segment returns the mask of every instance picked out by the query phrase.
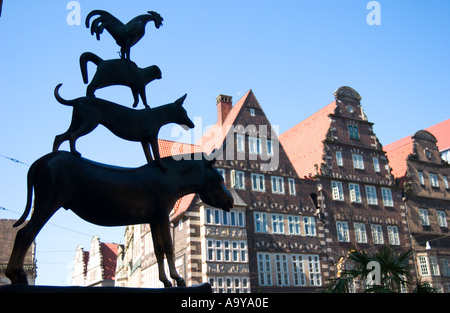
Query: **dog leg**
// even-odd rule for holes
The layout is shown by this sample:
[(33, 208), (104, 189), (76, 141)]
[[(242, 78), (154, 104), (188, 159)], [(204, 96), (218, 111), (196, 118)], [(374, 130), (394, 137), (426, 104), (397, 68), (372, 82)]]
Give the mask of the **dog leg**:
[(132, 89), (133, 98), (134, 98), (133, 108), (136, 108), (139, 101), (139, 94), (136, 90)]
[(152, 162), (153, 160), (152, 154), (151, 152), (149, 143), (145, 141), (144, 141), (142, 142), (141, 142), (144, 152), (146, 158), (148, 163)]
[(157, 164), (161, 169), (161, 170), (166, 171), (167, 169), (161, 162), (159, 150), (158, 141), (157, 139), (153, 140), (150, 140), (150, 144), (154, 155), (154, 159)]

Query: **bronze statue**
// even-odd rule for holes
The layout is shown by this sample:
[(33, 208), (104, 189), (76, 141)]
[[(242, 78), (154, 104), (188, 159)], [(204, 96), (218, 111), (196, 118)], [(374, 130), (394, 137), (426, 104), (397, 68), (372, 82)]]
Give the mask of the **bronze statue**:
[(94, 96), (95, 90), (108, 86), (115, 85), (122, 85), (130, 87), (132, 91), (134, 99), (133, 107), (137, 106), (139, 99), (139, 95), (141, 96), (144, 106), (148, 108), (145, 89), (147, 84), (156, 79), (161, 79), (161, 71), (158, 66), (154, 65), (141, 69), (132, 61), (122, 59), (104, 60), (94, 54), (89, 52), (85, 52), (80, 57), (80, 66), (84, 83), (87, 85), (88, 81), (87, 62), (91, 61), (98, 66), (96, 73), (91, 82), (87, 88), (86, 96)]
[(122, 168), (97, 163), (80, 157), (68, 152), (58, 151), (44, 156), (33, 163), (29, 170), (27, 179), (28, 191), (26, 208), (22, 216), (14, 225), (14, 228), (22, 224), (30, 212), (32, 201), (32, 192), (34, 188), (34, 207), (30, 221), (17, 234), (10, 260), (5, 273), (13, 284), (27, 284), (27, 279), (23, 264), (27, 250), (41, 229), (55, 212), (61, 207), (71, 210), (84, 220), (101, 226), (116, 226), (149, 223), (151, 227), (153, 242), (159, 270), (159, 278), (167, 288), (173, 286), (165, 275), (163, 260), (166, 255), (171, 277), (176, 280), (178, 286), (185, 286), (185, 281), (176, 271), (174, 261), (174, 251), (170, 234), (169, 214), (178, 198), (191, 193), (197, 193), (204, 203), (228, 211), (233, 207), (233, 197), (225, 187), (223, 177), (213, 166), (214, 160), (207, 160), (204, 155), (185, 155), (179, 162), (170, 157), (160, 159), (168, 169), (164, 172), (153, 162), (138, 168)]
[(176, 123), (193, 129), (194, 125), (190, 119), (182, 105), (187, 95), (183, 96), (174, 102), (154, 108), (145, 108), (141, 110), (134, 110), (109, 101), (93, 97), (82, 97), (72, 100), (66, 100), (61, 97), (58, 92), (62, 84), (58, 84), (54, 91), (54, 95), (59, 103), (73, 107), (72, 121), (68, 130), (64, 133), (55, 137), (53, 151), (57, 151), (62, 142), (69, 140), (71, 153), (80, 155), (76, 150), (75, 143), (78, 138), (92, 132), (100, 123), (106, 127), (117, 136), (126, 140), (141, 142), (146, 158), (149, 163), (153, 160), (149, 145), (151, 145), (153, 152), (155, 161), (160, 165), (160, 158), (157, 135), (160, 129), (163, 125), (170, 123)]
[(91, 25), (91, 34), (96, 34), (97, 40), (100, 40), (100, 35), (105, 28), (116, 41), (116, 42), (121, 48), (121, 58), (130, 60), (130, 48), (134, 45), (144, 36), (146, 23), (153, 20), (157, 29), (162, 25), (163, 18), (157, 13), (153, 11), (147, 11), (148, 14), (140, 15), (132, 19), (126, 24), (123, 23), (108, 12), (101, 10), (94, 10), (87, 15), (85, 23), (86, 27), (89, 28), (89, 24), (91, 17), (98, 15), (100, 16), (94, 20)]

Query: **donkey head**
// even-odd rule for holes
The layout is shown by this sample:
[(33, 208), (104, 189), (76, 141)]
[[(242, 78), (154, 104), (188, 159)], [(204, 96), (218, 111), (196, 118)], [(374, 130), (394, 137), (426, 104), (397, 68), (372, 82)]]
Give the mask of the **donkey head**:
[(200, 195), (201, 200), (205, 203), (211, 206), (218, 208), (222, 208), (223, 210), (228, 212), (233, 206), (233, 197), (224, 184), (224, 180), (222, 176), (213, 165), (216, 159), (211, 160), (204, 160), (205, 169), (204, 182), (203, 181), (204, 187)]
[(188, 116), (186, 111), (183, 106), (183, 103), (187, 95), (186, 93), (185, 95), (181, 97), (173, 103), (174, 107), (174, 110), (170, 113), (172, 114), (173, 122), (178, 124), (186, 130), (194, 128), (195, 126), (194, 124)]

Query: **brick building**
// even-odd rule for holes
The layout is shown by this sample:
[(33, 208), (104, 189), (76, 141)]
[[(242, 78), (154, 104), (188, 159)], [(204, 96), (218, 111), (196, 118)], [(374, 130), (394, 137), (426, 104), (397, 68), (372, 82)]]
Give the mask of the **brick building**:
[[(326, 255), (324, 227), (315, 215), (317, 211), (309, 194), (317, 189), (314, 181), (298, 179), (296, 172), (279, 141), (275, 132), (251, 89), (233, 106), (231, 96), (220, 95), (217, 99), (218, 122), (191, 148), (209, 153), (215, 149), (217, 160), (215, 166), (222, 174), (228, 189), (233, 193), (234, 207), (229, 213), (206, 205), (195, 195), (188, 195), (178, 201), (171, 215), (173, 226), (172, 236), (175, 243), (175, 264), (180, 274), (185, 278), (188, 286), (208, 281), (216, 292), (310, 292), (322, 287), (325, 279), (329, 277)], [(124, 253), (132, 263), (129, 278), (123, 281), (123, 286), (161, 287), (158, 278), (156, 259), (153, 253), (150, 230), (147, 224), (127, 227)], [(132, 284), (132, 274), (138, 277)], [(129, 262), (119, 261), (125, 265)]]
[[(9, 279), (5, 275), (5, 271), (8, 264), (17, 232), (21, 228), (14, 228), (13, 225), (17, 220), (4, 219), (0, 219), (0, 285), (6, 285), (11, 283)], [(34, 240), (25, 257), (24, 264), (24, 269), (27, 275), (29, 285), (34, 285), (36, 278), (37, 274), (36, 257), (35, 259), (36, 251), (36, 244)]]
[(71, 285), (74, 286), (88, 286), (92, 287), (101, 286), (114, 286), (115, 280), (116, 265), (119, 247), (119, 244), (101, 242), (98, 236), (94, 236), (91, 241), (90, 251), (84, 251), (83, 247), (79, 246), (77, 248), (75, 256)]
[(317, 185), (318, 200), (325, 217), (326, 245), (331, 274), (335, 276), (337, 263), (345, 257), (352, 247), (369, 252), (373, 252), (382, 245), (389, 244), (400, 249), (411, 247), (405, 215), (405, 207), (401, 200), (401, 192), (396, 186), (386, 155), (373, 130), (373, 123), (368, 120), (361, 105), (361, 96), (351, 87), (341, 87), (335, 91), (335, 101), (334, 101), (287, 131), (280, 135), (280, 140), (294, 166), (299, 177), (314, 177)]
[(410, 137), (405, 138), (385, 146), (390, 163), (404, 193), (404, 200), (407, 207), (407, 216), (415, 257), (417, 278), (429, 283), (440, 292), (450, 292), (450, 239), (448, 235), (448, 217), (450, 213), (450, 164), (444, 159), (450, 147), (450, 119), (424, 130), (420, 130)]

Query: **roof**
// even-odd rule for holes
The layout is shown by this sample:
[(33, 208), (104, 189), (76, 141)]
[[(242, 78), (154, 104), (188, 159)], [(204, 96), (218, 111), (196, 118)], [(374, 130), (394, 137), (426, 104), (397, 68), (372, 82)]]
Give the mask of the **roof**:
[(102, 256), (103, 266), (103, 279), (114, 280), (115, 276), (117, 258), (118, 250), (118, 244), (101, 242), (101, 246), (100, 247)]
[(336, 107), (336, 101), (334, 101), (329, 104), (318, 111), (282, 134), (279, 137), (280, 142), (287, 154), (299, 177), (315, 175), (316, 171), (315, 164), (319, 165), (323, 162), (322, 158), (323, 154), (323, 141), (325, 138), (330, 126), (330, 122), (329, 115), (333, 113)]
[(172, 141), (160, 139), (158, 139), (158, 141), (160, 153), (161, 158), (171, 156), (173, 155), (186, 154), (201, 152), (202, 152), (202, 147), (197, 145), (190, 144)]
[[(407, 168), (407, 164), (406, 160), (409, 154), (413, 153), (413, 143), (412, 136), (409, 136), (384, 146), (383, 148), (387, 155), (389, 162), (389, 164), (392, 169), (392, 173), (395, 177), (400, 178), (405, 176)], [(440, 151), (450, 149), (450, 118), (442, 122), (425, 129), (427, 131), (434, 135), (437, 140), (437, 145)]]

